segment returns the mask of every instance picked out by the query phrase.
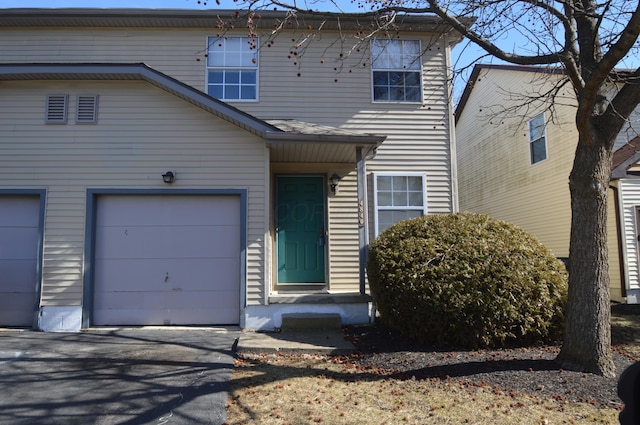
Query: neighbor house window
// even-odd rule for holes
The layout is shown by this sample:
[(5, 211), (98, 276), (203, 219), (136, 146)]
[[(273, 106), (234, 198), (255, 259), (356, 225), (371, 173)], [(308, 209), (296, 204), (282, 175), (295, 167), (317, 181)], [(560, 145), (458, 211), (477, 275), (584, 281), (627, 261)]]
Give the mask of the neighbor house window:
[(544, 113), (541, 113), (529, 121), (529, 141), (531, 164), (535, 164), (546, 159), (547, 159), (547, 150), (545, 132), (545, 120)]
[(250, 37), (208, 37), (207, 73), (207, 93), (212, 96), (221, 100), (257, 100), (257, 74), (258, 68), (257, 39)]
[(426, 179), (424, 174), (386, 174), (374, 174), (374, 181), (375, 223), (375, 234), (376, 236), (396, 222), (410, 218), (418, 217), (426, 214)]
[(420, 42), (416, 40), (395, 40), (382, 39), (373, 40), (371, 46), (372, 62), (373, 100), (377, 102), (407, 102), (418, 103), (422, 101), (421, 80), (421, 51)]

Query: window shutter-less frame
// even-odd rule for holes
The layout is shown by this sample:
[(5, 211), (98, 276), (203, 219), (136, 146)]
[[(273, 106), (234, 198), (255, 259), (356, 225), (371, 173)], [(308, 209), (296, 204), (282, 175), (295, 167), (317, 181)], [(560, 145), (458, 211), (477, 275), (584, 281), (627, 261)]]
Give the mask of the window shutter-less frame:
[(66, 124), (67, 122), (68, 94), (51, 94), (46, 96), (46, 113), (45, 122), (48, 124)]
[(97, 115), (98, 95), (77, 95), (76, 122), (77, 123), (97, 123)]

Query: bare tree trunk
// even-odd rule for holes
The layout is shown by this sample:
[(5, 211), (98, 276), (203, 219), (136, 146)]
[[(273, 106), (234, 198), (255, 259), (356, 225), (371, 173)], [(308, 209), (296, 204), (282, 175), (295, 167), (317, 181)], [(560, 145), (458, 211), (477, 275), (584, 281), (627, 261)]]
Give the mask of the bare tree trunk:
[(610, 179), (612, 150), (606, 141), (591, 139), (585, 142), (585, 137), (581, 134), (577, 149), (573, 167), (569, 180), (571, 196), (572, 218), (570, 242), (569, 285), (569, 297), (566, 322), (562, 348), (557, 358), (565, 368), (579, 368), (585, 371), (611, 377), (616, 375), (610, 344), (611, 340), (610, 317), (610, 285), (606, 228), (607, 218), (607, 193)]

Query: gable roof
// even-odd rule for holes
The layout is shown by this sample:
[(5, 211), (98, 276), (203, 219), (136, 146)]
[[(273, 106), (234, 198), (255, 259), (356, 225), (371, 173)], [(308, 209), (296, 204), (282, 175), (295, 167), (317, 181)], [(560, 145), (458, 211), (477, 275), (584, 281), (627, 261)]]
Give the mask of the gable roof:
[[(308, 11), (304, 13), (287, 11), (265, 10), (209, 9), (196, 10), (190, 9), (154, 9), (116, 8), (111, 9), (93, 8), (10, 8), (0, 10), (0, 27), (13, 26), (39, 26), (132, 27), (204, 28), (218, 29), (223, 23), (237, 23), (236, 28), (247, 28), (242, 23), (246, 23), (250, 13), (254, 13), (250, 21), (258, 28), (272, 29), (277, 25), (287, 22), (286, 29), (304, 28), (311, 29), (345, 30), (371, 28), (372, 21), (381, 26), (389, 24), (391, 30), (399, 30), (405, 32), (447, 33), (453, 35), (452, 42), (458, 42), (463, 38), (435, 14), (400, 14), (393, 17), (375, 12), (353, 13), (340, 13)], [(472, 21), (462, 16), (461, 21)]]
[[(543, 73), (557, 75), (563, 75), (567, 73), (562, 66), (540, 66), (526, 65), (504, 64), (476, 64), (473, 69), (470, 75), (459, 102), (455, 109), (455, 118), (456, 124), (465, 107), (471, 92), (479, 78), (482, 70), (488, 70), (492, 69), (534, 73)], [(611, 71), (610, 76), (614, 81), (621, 82), (632, 82), (637, 85), (639, 77), (636, 74), (636, 70), (624, 69), (615, 69)]]
[(611, 179), (617, 179), (627, 177), (629, 168), (640, 161), (640, 136), (637, 136), (628, 142), (613, 153)]
[(474, 87), (480, 76), (481, 71), (489, 69), (503, 70), (523, 72), (529, 72), (553, 74), (563, 74), (565, 73), (564, 69), (560, 67), (515, 65), (511, 64), (507, 65), (483, 64), (475, 64), (468, 81), (465, 87), (459, 102), (455, 109), (455, 118), (456, 124), (465, 107), (469, 97)]
[(355, 162), (354, 146), (364, 147), (367, 154), (385, 141), (386, 136), (360, 133), (353, 131), (290, 120), (276, 120), (269, 122), (262, 120), (177, 80), (142, 63), (124, 64), (102, 63), (98, 64), (74, 63), (47, 64), (38, 63), (34, 64), (0, 64), (0, 81), (33, 80), (135, 80), (147, 82), (207, 112), (263, 139), (267, 145), (288, 145), (315, 144), (317, 158), (306, 158), (304, 162), (316, 162), (326, 158), (332, 158), (334, 162)]

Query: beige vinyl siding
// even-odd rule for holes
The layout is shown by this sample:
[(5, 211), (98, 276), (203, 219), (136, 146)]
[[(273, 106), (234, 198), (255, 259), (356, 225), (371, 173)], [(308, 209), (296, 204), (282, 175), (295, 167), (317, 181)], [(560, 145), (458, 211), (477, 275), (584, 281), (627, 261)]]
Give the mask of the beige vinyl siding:
[[(0, 87), (0, 114), (13, 117), (0, 123), (0, 177), (5, 188), (47, 188), (47, 194), (43, 264), (43, 305), (81, 305), (85, 229), (86, 188), (141, 188), (145, 189), (234, 188), (248, 188), (247, 233), (247, 304), (261, 304), (265, 298), (263, 284), (266, 229), (264, 219), (265, 198), (266, 148), (261, 140), (157, 88), (143, 82), (45, 82), (4, 82)], [(45, 96), (49, 93), (68, 93), (73, 100), (78, 93), (94, 93), (100, 95), (97, 124), (83, 125), (73, 124), (73, 118), (68, 125), (44, 125)], [(171, 186), (164, 184), (159, 176), (167, 170), (176, 170), (178, 180)], [(75, 118), (74, 102), (70, 101), (69, 117)]]
[[(491, 69), (488, 76), (484, 70), (477, 81), (456, 127), (460, 210), (483, 213), (516, 224), (532, 233), (558, 257), (568, 257), (571, 214), (568, 180), (577, 141), (576, 133), (572, 126), (572, 108), (557, 105), (556, 124), (551, 123), (551, 116), (545, 112), (546, 123), (547, 159), (531, 166), (529, 147), (528, 120), (545, 110), (541, 105), (535, 105), (527, 111), (498, 114), (501, 109), (517, 105), (520, 101), (507, 93), (516, 93), (529, 86), (535, 91), (541, 91), (547, 81), (523, 72)], [(554, 79), (558, 77), (545, 76)]]
[[(512, 113), (507, 117), (496, 113), (523, 100), (512, 94), (522, 91), (522, 87), (530, 87), (533, 93), (543, 91), (543, 87), (556, 77), (543, 76), (515, 71), (491, 69), (482, 71), (469, 98), (456, 127), (460, 210), (479, 212), (516, 224), (532, 233), (558, 257), (569, 257), (569, 249), (571, 218), (570, 194), (568, 184), (577, 142), (573, 108), (558, 101), (553, 123), (549, 112), (545, 113), (546, 122), (547, 159), (531, 166), (529, 148), (528, 120), (545, 109), (538, 105), (527, 112)], [(616, 227), (615, 200), (610, 190), (608, 219), (610, 286), (611, 299), (622, 301), (622, 281)]]
[[(408, 169), (426, 172), (430, 191), (428, 198), (429, 210), (435, 212), (449, 212), (453, 209), (449, 144), (449, 107), (447, 93), (446, 38), (408, 33), (402, 37), (420, 40), (423, 51), (423, 104), (372, 103), (371, 71), (368, 41), (359, 41), (353, 35), (327, 31), (317, 34), (302, 31), (284, 31), (275, 37), (273, 44), (269, 44), (270, 30), (260, 34), (259, 66), (259, 102), (233, 102), (236, 107), (260, 118), (287, 118), (352, 129), (362, 132), (388, 135), (387, 139), (375, 159), (368, 162), (369, 171)], [(216, 35), (217, 30), (156, 28), (4, 28), (0, 43), (1, 62), (37, 62), (142, 63), (205, 91), (206, 37)], [(230, 35), (246, 35), (245, 29), (226, 33)], [(294, 45), (306, 37), (307, 41), (296, 49)]]
[(173, 77), (200, 90), (204, 90), (206, 55), (206, 35), (210, 33), (201, 29), (141, 28), (132, 29), (118, 28), (66, 28), (62, 27), (50, 28), (26, 27), (28, 28), (3, 28), (0, 40), (0, 62), (6, 63), (143, 63)]

